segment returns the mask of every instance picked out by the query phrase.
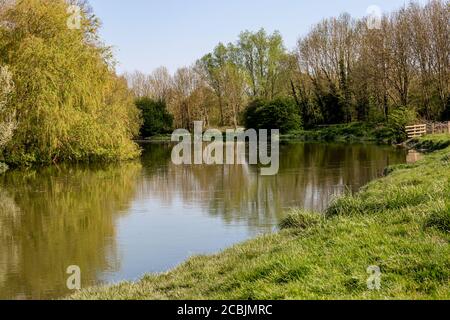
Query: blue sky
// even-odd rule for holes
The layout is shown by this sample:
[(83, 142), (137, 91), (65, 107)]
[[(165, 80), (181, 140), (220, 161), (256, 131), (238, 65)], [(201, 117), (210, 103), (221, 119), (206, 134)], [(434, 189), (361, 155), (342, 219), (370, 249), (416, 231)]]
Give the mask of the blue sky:
[(326, 17), (336, 16), (345, 11), (356, 17), (364, 16), (368, 7), (376, 4), (384, 11), (391, 11), (405, 4), (406, 0), (261, 0), (96, 0), (89, 0), (95, 13), (103, 22), (101, 33), (103, 40), (109, 45), (113, 45), (116, 58), (119, 62), (118, 72), (140, 70), (147, 73), (164, 64), (172, 73), (179, 67), (190, 65), (203, 55), (211, 51), (218, 42), (226, 43), (235, 41), (241, 31), (248, 29), (254, 31), (263, 27), (269, 31), (279, 30), (283, 36), (288, 49), (294, 48), (299, 37), (307, 33), (313, 24)]

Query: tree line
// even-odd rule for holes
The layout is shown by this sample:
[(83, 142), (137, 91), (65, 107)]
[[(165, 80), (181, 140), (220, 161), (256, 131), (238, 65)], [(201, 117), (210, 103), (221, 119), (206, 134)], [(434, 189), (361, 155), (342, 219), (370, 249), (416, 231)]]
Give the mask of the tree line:
[(355, 19), (346, 14), (324, 20), (314, 26), (307, 35), (299, 39), (296, 48), (291, 51), (287, 50), (279, 31), (269, 34), (263, 29), (257, 32), (243, 31), (235, 43), (217, 45), (215, 49), (188, 67), (180, 68), (172, 75), (163, 66), (148, 75), (138, 71), (125, 76), (136, 97), (145, 97), (164, 102), (172, 115), (176, 127), (189, 128), (194, 120), (202, 120), (209, 126), (236, 127), (245, 123), (246, 108), (255, 101), (269, 101), (280, 98), (292, 100), (305, 127), (363, 121), (382, 123), (398, 117), (411, 119), (412, 115), (429, 120), (448, 120), (450, 116), (449, 81), (449, 48), (450, 20), (449, 1), (432, 0), (423, 6), (414, 2), (394, 12), (380, 16), (374, 29), (369, 17)]
[[(346, 14), (321, 21), (299, 40), (295, 49), (288, 51), (279, 32), (268, 33), (263, 29), (256, 32), (244, 31), (234, 43), (221, 44), (189, 66), (181, 68), (171, 75), (164, 66), (147, 75), (141, 72), (118, 76), (115, 71), (115, 61), (110, 48), (104, 45), (99, 36), (100, 23), (85, 0), (0, 0), (0, 160), (12, 165), (34, 163), (55, 163), (63, 161), (128, 159), (139, 155), (139, 149), (132, 139), (140, 134), (144, 136), (167, 132), (174, 128), (191, 128), (194, 121), (204, 121), (207, 127), (279, 127), (284, 131), (325, 124), (348, 123), (359, 121), (378, 123), (404, 123), (413, 121), (416, 116), (431, 120), (448, 120), (450, 116), (449, 90), (450, 0), (431, 0), (425, 6), (414, 3), (381, 17), (377, 28), (371, 28), (367, 18), (355, 19)], [(80, 8), (79, 27), (68, 27), (69, 5), (76, 5)]]

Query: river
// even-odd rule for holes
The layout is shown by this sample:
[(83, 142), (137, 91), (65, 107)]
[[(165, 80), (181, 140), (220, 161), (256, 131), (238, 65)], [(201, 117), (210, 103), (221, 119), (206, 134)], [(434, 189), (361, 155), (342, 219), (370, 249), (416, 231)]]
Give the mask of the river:
[(385, 166), (406, 162), (407, 151), (387, 146), (350, 144), (293, 143), (282, 145), (280, 151), (280, 170), (277, 176), (261, 176), (256, 167), (247, 165), (237, 166), (176, 166), (171, 163), (171, 146), (167, 144), (143, 144), (144, 153), (138, 161), (105, 165), (65, 165), (9, 172), (0, 176), (0, 299), (40, 299), (61, 297), (70, 293), (66, 286), (68, 266), (80, 266), (83, 287), (127, 280), (137, 280), (145, 273), (166, 271), (176, 266), (192, 255), (214, 253), (232, 245), (263, 233), (273, 232), (290, 207), (300, 207), (317, 211), (324, 210), (334, 197), (348, 191), (356, 191), (362, 186), (381, 175)]

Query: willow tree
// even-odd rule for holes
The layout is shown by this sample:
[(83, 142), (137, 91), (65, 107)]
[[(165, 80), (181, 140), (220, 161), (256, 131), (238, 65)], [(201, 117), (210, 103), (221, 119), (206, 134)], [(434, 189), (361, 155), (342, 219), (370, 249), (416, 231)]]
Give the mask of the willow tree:
[(3, 147), (11, 140), (14, 130), (16, 126), (15, 117), (15, 112), (11, 109), (9, 101), (14, 88), (14, 85), (12, 81), (12, 76), (7, 67), (0, 66), (0, 153)]
[(11, 163), (46, 163), (67, 160), (114, 160), (131, 158), (139, 154), (138, 148), (130, 139), (139, 131), (140, 117), (124, 79), (117, 77), (114, 71), (114, 62), (109, 48), (101, 44), (98, 35), (99, 22), (84, 2), (76, 3), (79, 7), (79, 25), (72, 23), (73, 13), (68, 8), (74, 1), (54, 0), (19, 0), (0, 11), (0, 64), (10, 65), (16, 89), (10, 104), (15, 108), (18, 123), (13, 140), (9, 143), (5, 152), (5, 159)]

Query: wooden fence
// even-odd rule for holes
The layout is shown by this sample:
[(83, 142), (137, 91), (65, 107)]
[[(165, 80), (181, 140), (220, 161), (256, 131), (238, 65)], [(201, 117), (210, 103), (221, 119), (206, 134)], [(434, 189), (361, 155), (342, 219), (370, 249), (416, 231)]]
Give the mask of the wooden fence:
[(421, 124), (416, 125), (406, 126), (406, 130), (409, 139), (414, 138), (420, 137), (429, 134), (436, 134), (449, 133), (450, 135), (450, 121), (448, 122), (444, 122), (442, 123), (436, 122)]
[(419, 124), (421, 125), (406, 126), (406, 131), (409, 139), (423, 136), (427, 134), (427, 125), (425, 124)]

